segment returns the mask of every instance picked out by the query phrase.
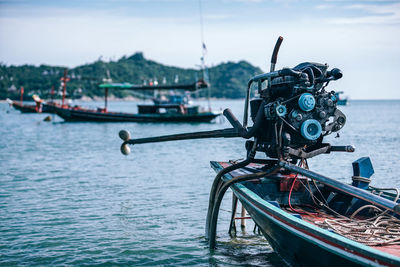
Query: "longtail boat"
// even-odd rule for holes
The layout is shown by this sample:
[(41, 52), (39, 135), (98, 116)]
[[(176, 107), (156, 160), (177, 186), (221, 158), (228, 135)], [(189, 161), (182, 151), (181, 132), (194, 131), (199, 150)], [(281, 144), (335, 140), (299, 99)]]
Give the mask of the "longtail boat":
[[(398, 193), (391, 197), (385, 190), (374, 189), (374, 194), (365, 182), (355, 182), (351, 185), (344, 184), (297, 166), (283, 162), (279, 162), (281, 169), (274, 174), (265, 174), (265, 164), (251, 164), (245, 168), (241, 168), (226, 174), (222, 178), (225, 184), (245, 176), (252, 177), (264, 176), (260, 179), (253, 179), (245, 182), (232, 184), (231, 188), (234, 193), (235, 199), (240, 201), (271, 245), (286, 261), (297, 265), (322, 266), (353, 266), (357, 265), (378, 266), (400, 266), (400, 221), (392, 216), (399, 212)], [(371, 170), (364, 162), (370, 162), (368, 157), (355, 162), (354, 172), (360, 176), (360, 172), (366, 174)], [(228, 162), (211, 162), (212, 167), (218, 172), (233, 165)], [(383, 192), (387, 198), (377, 196)]]
[(20, 101), (18, 102), (7, 98), (7, 103), (8, 101), (9, 105), (18, 110), (22, 113), (40, 113), (41, 111), (41, 105), (37, 103), (33, 104), (24, 104), (23, 101), (24, 87), (21, 87), (20, 92)]
[(9, 105), (18, 110), (22, 113), (39, 113), (40, 111), (40, 106), (39, 106), (35, 104), (24, 104), (20, 102), (15, 101), (8, 99), (7, 98), (7, 103), (8, 101)]
[[(247, 87), (243, 123), (239, 122), (229, 109), (224, 109), (224, 115), (231, 124), (232, 128), (217, 130), (132, 139), (128, 131), (122, 129), (119, 134), (122, 140), (121, 151), (125, 156), (130, 153), (130, 145), (180, 140), (208, 138), (228, 138), (239, 137), (247, 139), (245, 147), (247, 158), (241, 161), (211, 162), (211, 166), (217, 173), (211, 188), (205, 230), (210, 249), (219, 249), (216, 237), (218, 217), (221, 203), (228, 188), (233, 191), (231, 220), (228, 232), (232, 235), (236, 234), (236, 217), (238, 202), (244, 207), (259, 230), (265, 237), (276, 252), (288, 263), (295, 266), (400, 266), (400, 213), (399, 188), (378, 188), (370, 186), (371, 178), (374, 172), (370, 158), (366, 156), (353, 162), (352, 184), (348, 184), (310, 170), (306, 160), (324, 154), (340, 152), (354, 152), (355, 148), (351, 145), (338, 146), (323, 142), (325, 136), (338, 131), (345, 125), (346, 117), (337, 107), (337, 98), (334, 91), (325, 90), (328, 83), (342, 78), (342, 72), (336, 68), (328, 70), (328, 65), (324, 64), (304, 62), (294, 67), (274, 71), (278, 53), (283, 38), (279, 37), (272, 55), (270, 72), (255, 76), (250, 79)], [(258, 96), (250, 100), (251, 85), (258, 87)], [(248, 127), (249, 108), (253, 125)], [(257, 153), (263, 153), (265, 158), (256, 158)]]
[(39, 96), (35, 95), (32, 96), (32, 97), (35, 103), (36, 104), (26, 104), (8, 99), (7, 100), (8, 104), (23, 113), (55, 113), (54, 105), (55, 106), (63, 106), (53, 101), (44, 102)]
[(158, 99), (154, 99), (154, 104), (138, 105), (138, 114), (108, 111), (107, 105), (108, 93), (108, 89), (139, 90), (177, 90), (194, 91), (200, 88), (207, 86), (204, 82), (200, 81), (195, 83), (189, 84), (161, 85), (151, 86), (141, 86), (128, 83), (105, 83), (98, 86), (104, 89), (105, 101), (104, 108), (90, 109), (78, 106), (72, 106), (66, 107), (54, 106), (55, 112), (66, 121), (82, 121), (105, 122), (210, 122), (222, 113), (221, 112), (211, 111), (201, 111), (199, 106), (188, 105), (185, 99), (179, 95), (174, 97), (172, 101), (163, 102)]

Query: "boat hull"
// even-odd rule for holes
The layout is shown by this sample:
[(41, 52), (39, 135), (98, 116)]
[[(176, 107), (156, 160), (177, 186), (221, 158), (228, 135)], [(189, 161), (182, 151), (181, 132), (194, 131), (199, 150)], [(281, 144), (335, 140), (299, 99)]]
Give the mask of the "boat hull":
[(37, 113), (39, 112), (36, 105), (31, 105), (23, 104), (16, 102), (12, 102), (12, 104), (11, 105), (16, 109), (23, 113)]
[(54, 107), (56, 114), (63, 118), (66, 121), (73, 121), (80, 122), (84, 121), (91, 122), (209, 122), (215, 118), (220, 115), (219, 113), (207, 112), (196, 114), (185, 115), (179, 114), (135, 114), (112, 112), (105, 112), (92, 110), (82, 109), (66, 108)]
[(56, 112), (55, 106), (58, 104), (41, 103), (42, 107), (42, 113), (50, 113), (55, 114)]
[[(259, 227), (261, 231), (272, 247), (286, 261), (295, 266), (358, 266), (371, 265), (380, 266), (375, 261), (375, 259), (363, 254), (357, 256), (352, 248), (348, 248), (339, 245), (332, 241), (322, 239), (321, 237), (299, 227), (299, 225), (293, 224), (280, 217), (272, 211), (265, 208), (260, 208), (239, 190), (234, 190), (235, 194), (239, 199), (252, 218)], [(387, 266), (396, 265), (388, 263)], [(386, 265), (382, 261), (381, 265)]]
[[(285, 211), (272, 202), (262, 199), (256, 192), (261, 192), (263, 184), (252, 184), (252, 182), (234, 184), (231, 187), (232, 191), (238, 198), (275, 251), (282, 256), (283, 259), (296, 266), (400, 266), (400, 258), (371, 247), (351, 240), (332, 232), (314, 225)], [(212, 166), (217, 172), (223, 168), (221, 164), (216, 162), (212, 162)], [(232, 179), (232, 175), (226, 174), (223, 179)]]

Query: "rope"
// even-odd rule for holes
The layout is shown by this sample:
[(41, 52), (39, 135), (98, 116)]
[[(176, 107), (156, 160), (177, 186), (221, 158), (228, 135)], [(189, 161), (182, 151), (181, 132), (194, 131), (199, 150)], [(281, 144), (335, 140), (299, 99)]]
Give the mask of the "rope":
[[(315, 222), (316, 224), (332, 230), (336, 233), (355, 241), (367, 245), (372, 246), (395, 245), (400, 244), (400, 220), (385, 213), (385, 211), (373, 220), (370, 219), (366, 220), (362, 220), (351, 218), (346, 218), (326, 219), (322, 222)], [(363, 209), (360, 208), (352, 214), (354, 215)], [(367, 205), (361, 208), (371, 208), (372, 205)], [(373, 206), (375, 209), (379, 208)]]
[(365, 183), (369, 184), (371, 181), (371, 179), (365, 177), (357, 176), (352, 176), (352, 180), (355, 181), (365, 182)]
[(375, 191), (378, 191), (380, 195), (386, 191), (395, 191), (396, 193), (396, 195), (393, 200), (396, 203), (400, 196), (400, 190), (397, 188), (380, 188), (372, 186), (369, 186), (369, 187), (374, 190), (371, 192), (376, 193), (378, 193)]
[[(361, 207), (355, 211), (348, 217), (339, 214), (330, 208), (326, 200), (316, 184), (315, 180), (312, 180), (313, 184), (324, 201), (319, 200), (313, 193), (309, 182), (307, 179), (307, 186), (303, 184), (303, 185), (309, 192), (314, 203), (318, 206), (324, 207), (338, 216), (338, 218), (332, 219), (326, 219), (322, 222), (318, 221), (313, 222), (317, 225), (333, 230), (334, 232), (357, 242), (370, 246), (400, 245), (400, 220), (388, 214), (388, 210), (383, 210), (373, 205), (366, 205)], [(353, 218), (364, 209), (373, 209), (380, 213), (376, 215), (364, 220)], [(395, 203), (399, 199), (400, 191), (395, 188), (372, 188), (383, 191), (387, 190), (392, 190), (396, 192), (394, 199)]]

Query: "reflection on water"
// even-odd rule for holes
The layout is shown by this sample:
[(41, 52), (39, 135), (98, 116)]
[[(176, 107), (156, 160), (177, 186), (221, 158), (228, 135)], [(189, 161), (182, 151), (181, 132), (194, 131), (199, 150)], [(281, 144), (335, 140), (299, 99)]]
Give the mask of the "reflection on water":
[[(82, 264), (177, 265), (239, 265), (280, 266), (284, 263), (272, 250), (264, 238), (253, 233), (253, 224), (249, 221), (245, 231), (232, 238), (227, 233), (230, 216), (228, 211), (221, 211), (218, 229), (218, 249), (213, 252), (208, 250), (204, 235), (204, 229), (210, 186), (215, 175), (209, 166), (209, 160), (241, 159), (245, 156), (244, 145), (245, 141), (240, 139), (216, 139), (160, 143), (132, 146), (132, 155), (125, 157), (119, 153), (120, 141), (117, 134), (120, 129), (129, 129), (133, 137), (141, 137), (204, 130), (211, 130), (229, 127), (227, 121), (209, 124), (95, 123), (65, 123), (56, 116), (51, 123), (42, 121), (48, 114), (21, 114), (0, 103), (0, 218), (0, 265), (37, 264)], [(336, 154), (324, 155), (310, 161), (312, 168), (332, 177), (350, 181), (352, 161), (362, 156), (370, 155), (376, 172), (373, 178), (373, 184), (400, 187), (400, 179), (395, 172), (400, 156), (399, 148), (400, 101), (353, 101), (351, 105), (342, 108), (348, 120), (339, 138), (329, 137), (329, 141), (335, 144), (354, 144), (358, 150), (352, 154)], [(242, 118), (242, 101), (213, 101), (214, 109), (230, 107), (238, 118)], [(109, 110), (134, 111), (136, 107), (130, 102), (110, 102)], [(222, 210), (229, 210), (231, 206), (231, 194), (227, 193)]]

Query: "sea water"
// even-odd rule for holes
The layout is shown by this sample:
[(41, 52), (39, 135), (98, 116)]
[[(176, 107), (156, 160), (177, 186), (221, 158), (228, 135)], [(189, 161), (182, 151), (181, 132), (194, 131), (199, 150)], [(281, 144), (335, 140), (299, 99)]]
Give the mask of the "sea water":
[[(120, 153), (119, 129), (128, 129), (135, 138), (168, 134), (219, 129), (230, 127), (226, 120), (218, 119), (212, 123), (67, 123), (53, 114), (51, 122), (42, 121), (49, 114), (22, 114), (2, 102), (0, 111), (0, 265), (96, 265), (100, 264), (119, 265), (197, 265), (201, 266), (218, 265), (238, 265), (281, 266), (285, 263), (273, 250), (263, 237), (253, 232), (253, 224), (248, 219), (246, 228), (242, 230), (238, 227), (238, 236), (230, 237), (228, 232), (231, 204), (231, 192), (227, 193), (221, 208), (218, 229), (217, 249), (210, 253), (205, 238), (205, 224), (210, 188), (215, 175), (209, 164), (211, 160), (222, 161), (241, 159), (245, 157), (244, 140), (238, 138), (194, 140), (138, 145), (131, 147), (133, 153), (126, 157)], [(340, 139), (334, 133), (326, 140), (336, 145), (354, 144), (357, 152), (323, 155), (309, 161), (310, 168), (331, 177), (347, 182), (351, 181), (352, 171), (351, 162), (363, 156), (370, 156), (375, 170), (372, 185), (386, 187), (400, 186), (400, 177), (397, 170), (400, 159), (400, 101), (351, 101), (350, 106), (340, 107), (347, 117), (347, 123), (340, 133)], [(227, 100), (211, 102), (213, 109), (230, 107), (241, 121), (243, 114), (243, 100)], [(136, 102), (110, 102), (108, 110), (136, 112)], [(91, 103), (93, 107), (102, 103)]]

